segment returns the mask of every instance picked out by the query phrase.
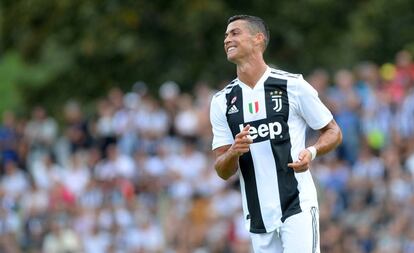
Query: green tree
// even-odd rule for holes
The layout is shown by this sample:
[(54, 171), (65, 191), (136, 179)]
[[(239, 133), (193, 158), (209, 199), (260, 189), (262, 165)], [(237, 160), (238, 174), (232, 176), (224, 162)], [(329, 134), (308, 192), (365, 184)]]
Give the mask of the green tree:
[[(269, 62), (289, 71), (306, 73), (316, 67), (323, 67), (333, 70), (340, 67), (349, 67), (361, 60), (373, 60), (381, 63), (393, 59), (395, 52), (403, 48), (414, 49), (414, 35), (409, 28), (414, 26), (414, 2), (409, 0), (388, 1), (384, 0), (345, 1), (327, 0), (272, 1), (264, 0), (249, 1), (193, 0), (154, 1), (134, 0), (3, 0), (0, 4), (0, 54), (0, 91), (11, 91), (1, 94), (2, 108), (19, 106), (25, 108), (40, 103), (56, 109), (69, 97), (90, 101), (105, 94), (108, 89), (116, 84), (127, 91), (137, 80), (144, 80), (153, 92), (165, 81), (174, 80), (185, 90), (190, 90), (199, 79), (205, 80), (215, 87), (234, 77), (234, 66), (226, 61), (223, 49), (223, 36), (228, 16), (243, 13), (261, 16), (269, 25), (271, 32), (271, 42), (265, 56)], [(13, 65), (14, 71), (8, 71)]]

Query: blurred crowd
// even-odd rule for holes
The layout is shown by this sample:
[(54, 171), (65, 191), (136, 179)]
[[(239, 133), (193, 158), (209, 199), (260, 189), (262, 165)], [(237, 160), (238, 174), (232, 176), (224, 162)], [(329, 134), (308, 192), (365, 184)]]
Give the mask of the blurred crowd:
[[(243, 225), (240, 194), (237, 176), (225, 182), (217, 176), (213, 167), (214, 156), (211, 150), (211, 129), (208, 116), (211, 96), (217, 91), (206, 83), (198, 82), (191, 93), (182, 92), (175, 82), (165, 82), (156, 95), (149, 93), (145, 82), (136, 82), (130, 91), (114, 88), (96, 102), (92, 110), (74, 100), (67, 101), (58, 120), (50, 115), (47, 108), (36, 106), (27, 118), (17, 116), (11, 111), (4, 112), (0, 128), (0, 152), (1, 166), (0, 189), (0, 253), (28, 253), (93, 253), (212, 252), (251, 253), (249, 235)], [(379, 65), (365, 61), (349, 69), (340, 69), (331, 74), (326, 69), (316, 69), (305, 78), (314, 86), (323, 102), (329, 107), (343, 132), (343, 143), (336, 151), (315, 160), (311, 169), (319, 192), (320, 210), (321, 250), (325, 253), (414, 253), (414, 183), (414, 64), (408, 51), (397, 52), (394, 63)], [(319, 133), (309, 129), (308, 140), (311, 144)]]

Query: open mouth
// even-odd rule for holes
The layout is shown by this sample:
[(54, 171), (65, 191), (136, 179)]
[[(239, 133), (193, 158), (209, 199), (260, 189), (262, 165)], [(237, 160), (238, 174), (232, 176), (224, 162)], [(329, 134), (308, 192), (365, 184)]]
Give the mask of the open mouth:
[(227, 53), (228, 53), (235, 50), (237, 48), (235, 46), (231, 46), (227, 48)]

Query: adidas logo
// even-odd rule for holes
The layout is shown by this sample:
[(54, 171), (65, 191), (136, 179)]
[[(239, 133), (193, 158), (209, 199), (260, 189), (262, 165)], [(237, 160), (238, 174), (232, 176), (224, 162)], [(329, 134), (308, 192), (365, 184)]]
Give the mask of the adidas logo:
[(239, 112), (239, 109), (234, 105), (228, 110), (228, 114), (233, 114)]

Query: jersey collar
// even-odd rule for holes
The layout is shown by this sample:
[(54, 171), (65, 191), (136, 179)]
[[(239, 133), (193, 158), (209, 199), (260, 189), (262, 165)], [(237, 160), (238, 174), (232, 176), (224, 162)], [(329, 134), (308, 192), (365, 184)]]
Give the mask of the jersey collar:
[(246, 88), (253, 90), (255, 90), (262, 86), (269, 76), (271, 72), (271, 69), (268, 65), (266, 70), (261, 77), (257, 82), (253, 88), (252, 88), (243, 82), (238, 78), (237, 79), (240, 84)]

